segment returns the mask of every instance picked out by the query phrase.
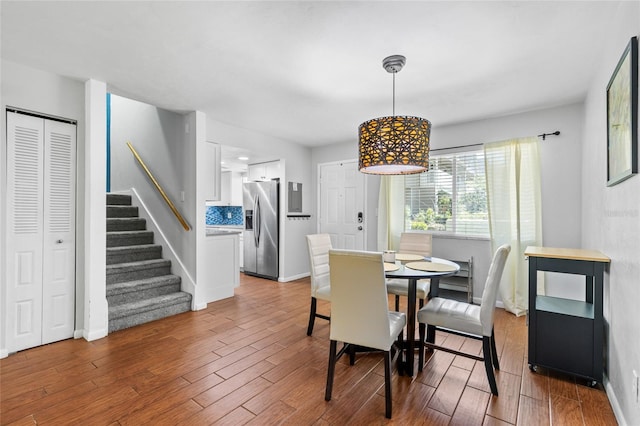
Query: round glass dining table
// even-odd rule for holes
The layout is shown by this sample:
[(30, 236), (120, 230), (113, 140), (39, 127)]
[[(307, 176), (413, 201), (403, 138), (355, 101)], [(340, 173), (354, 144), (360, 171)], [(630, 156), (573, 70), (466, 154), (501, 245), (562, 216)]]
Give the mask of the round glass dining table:
[(404, 356), (399, 356), (398, 371), (402, 374), (413, 376), (414, 368), (414, 351), (416, 347), (415, 333), (416, 315), (416, 289), (417, 281), (423, 279), (430, 279), (430, 287), (429, 298), (438, 297), (439, 287), (439, 279), (445, 277), (454, 275), (459, 271), (460, 266), (454, 262), (444, 259), (433, 257), (426, 257), (422, 260), (436, 265), (426, 265), (426, 268), (439, 269), (440, 270), (431, 270), (413, 269), (406, 265), (412, 265), (412, 261), (404, 262), (396, 261), (395, 264), (400, 267), (396, 270), (385, 271), (386, 278), (401, 279), (408, 279), (407, 324), (407, 337), (404, 343)]

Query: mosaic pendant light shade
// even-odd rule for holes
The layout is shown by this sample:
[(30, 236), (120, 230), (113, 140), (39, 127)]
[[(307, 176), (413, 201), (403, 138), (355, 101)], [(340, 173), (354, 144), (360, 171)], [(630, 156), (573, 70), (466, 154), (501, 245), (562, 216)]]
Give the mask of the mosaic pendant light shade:
[(420, 173), (428, 170), (429, 154), (429, 142), (431, 123), (426, 119), (410, 116), (391, 116), (373, 119), (362, 123), (359, 127), (359, 170), (364, 173), (377, 174), (409, 174)]
[(394, 74), (393, 101), (393, 116), (376, 118), (362, 123), (359, 127), (359, 170), (364, 173), (375, 174), (389, 174), (393, 175), (421, 173), (428, 170), (429, 156), (429, 143), (431, 124), (427, 119), (411, 116), (395, 116), (395, 73), (399, 72), (405, 64), (406, 58), (400, 55), (394, 55), (383, 59), (383, 67), (389, 72)]

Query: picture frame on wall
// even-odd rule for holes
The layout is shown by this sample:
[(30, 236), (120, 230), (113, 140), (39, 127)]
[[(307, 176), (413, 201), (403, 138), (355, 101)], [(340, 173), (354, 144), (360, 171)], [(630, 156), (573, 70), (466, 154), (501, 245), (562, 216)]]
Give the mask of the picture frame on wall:
[(607, 86), (607, 186), (613, 186), (638, 173), (638, 40), (635, 36), (630, 39)]

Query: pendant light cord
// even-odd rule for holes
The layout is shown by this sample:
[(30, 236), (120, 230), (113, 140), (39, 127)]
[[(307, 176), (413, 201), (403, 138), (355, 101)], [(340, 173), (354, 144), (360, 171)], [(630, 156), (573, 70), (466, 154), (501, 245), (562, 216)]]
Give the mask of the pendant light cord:
[(392, 116), (395, 117), (395, 80), (396, 72), (393, 72), (393, 87), (392, 106)]

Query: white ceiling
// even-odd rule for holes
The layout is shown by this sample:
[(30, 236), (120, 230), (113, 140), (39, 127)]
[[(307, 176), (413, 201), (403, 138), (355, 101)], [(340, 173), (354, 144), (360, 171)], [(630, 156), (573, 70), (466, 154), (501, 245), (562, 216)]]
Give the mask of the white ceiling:
[(615, 25), (617, 2), (601, 1), (484, 2), (378, 1), (330, 2), (213, 1), (113, 2), (16, 2), (1, 1), (1, 58), (83, 80), (91, 78), (107, 82), (111, 92), (175, 111), (201, 110), (215, 120), (309, 146), (356, 141), (358, 124), (374, 117), (391, 115), (393, 77), (380, 66), (383, 58), (394, 53), (407, 56), (407, 66), (396, 77), (396, 114), (422, 116), (438, 126), (569, 103), (583, 99), (602, 45), (600, 41)]

